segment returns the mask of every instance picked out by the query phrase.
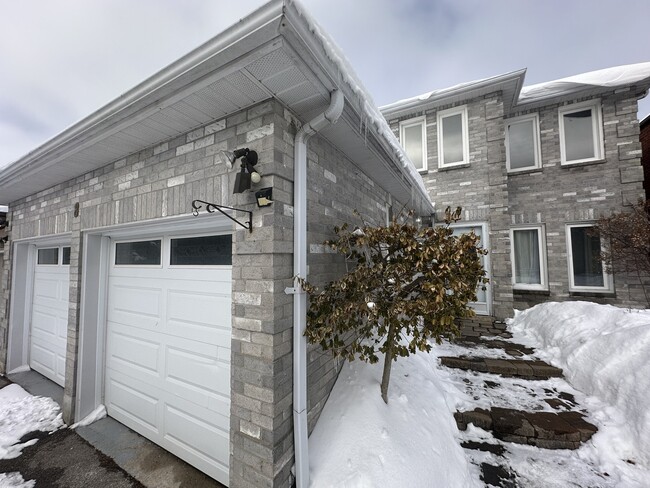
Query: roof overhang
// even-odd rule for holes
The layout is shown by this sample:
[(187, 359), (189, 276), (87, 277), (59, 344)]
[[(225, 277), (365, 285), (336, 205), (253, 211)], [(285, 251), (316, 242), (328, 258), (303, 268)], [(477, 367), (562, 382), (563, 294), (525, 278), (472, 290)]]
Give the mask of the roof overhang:
[(411, 203), (421, 215), (432, 213), (433, 209), (421, 179), (404, 161), (403, 152), (380, 123), (367, 123), (374, 104), (351, 82), (354, 78), (344, 60), (339, 60), (326, 38), (318, 34), (318, 26), (294, 3), (288, 0), (273, 0), (228, 29), (10, 165), (0, 170), (0, 194), (4, 203), (10, 203), (69, 180), (129, 155), (271, 98), (277, 99), (304, 123), (328, 108), (331, 91), (341, 89), (346, 99), (344, 114), (338, 123), (323, 130), (321, 134), (346, 154), (354, 164), (402, 203)]
[(418, 112), (422, 112), (446, 105), (459, 103), (500, 91), (503, 97), (504, 109), (507, 113), (516, 102), (525, 78), (526, 69), (519, 70), (480, 80), (468, 82), (407, 99), (401, 100), (379, 108), (387, 119), (394, 119)]

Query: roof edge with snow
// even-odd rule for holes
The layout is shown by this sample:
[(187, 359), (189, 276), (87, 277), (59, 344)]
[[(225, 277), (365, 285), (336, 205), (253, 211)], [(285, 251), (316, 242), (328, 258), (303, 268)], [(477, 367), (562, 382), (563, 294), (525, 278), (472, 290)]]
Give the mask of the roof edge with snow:
[(519, 81), (519, 86), (507, 92), (504, 89), (504, 110), (507, 115), (515, 111), (585, 96), (595, 95), (614, 89), (637, 85), (643, 90), (650, 88), (650, 62), (646, 62), (608, 68), (581, 74), (557, 80), (526, 86), (522, 86), (526, 69), (515, 71), (430, 92), (386, 105), (380, 108), (385, 117), (390, 118), (402, 116), (414, 112), (471, 99), (491, 91), (503, 90), (508, 82)]
[[(366, 146), (350, 157), (355, 164), (359, 162), (354, 158), (363, 158), (361, 167), (402, 203), (410, 203), (421, 214), (433, 214), (434, 206), (430, 200), (421, 177), (416, 171), (369, 95), (359, 81), (343, 54), (296, 0), (272, 0), (229, 28), (43, 144), (16, 161), (0, 169), (0, 189), (7, 204), (71, 179), (69, 170), (64, 179), (56, 167), (74, 155), (100, 145), (107, 137), (147, 117), (164, 107), (166, 102), (187, 94), (220, 70), (232, 70), (245, 55), (277, 49), (278, 45), (289, 46), (299, 55), (297, 61), (307, 74), (308, 79), (319, 93), (313, 97), (328, 97), (328, 91), (341, 88), (346, 98), (346, 112), (360, 121), (365, 130), (363, 134), (344, 135), (346, 131), (323, 131), (323, 135), (336, 145), (344, 143), (350, 148), (352, 136), (367, 141)], [(93, 166), (89, 164), (79, 165), (77, 177), (112, 161), (101, 161)], [(369, 167), (371, 160), (378, 161), (375, 167)]]

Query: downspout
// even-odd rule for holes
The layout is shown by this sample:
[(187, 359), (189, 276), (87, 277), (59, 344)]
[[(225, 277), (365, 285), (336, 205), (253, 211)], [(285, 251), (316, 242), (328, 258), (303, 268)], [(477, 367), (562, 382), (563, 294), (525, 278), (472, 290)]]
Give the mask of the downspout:
[(307, 421), (307, 342), (305, 336), (307, 309), (307, 296), (301, 285), (300, 279), (307, 279), (307, 140), (313, 135), (327, 125), (336, 123), (342, 113), (344, 105), (344, 97), (340, 90), (334, 90), (331, 95), (330, 105), (327, 110), (302, 126), (297, 132), (294, 142), (294, 250), (293, 329), (293, 401), (295, 466), (296, 488), (308, 488), (309, 482), (308, 432)]

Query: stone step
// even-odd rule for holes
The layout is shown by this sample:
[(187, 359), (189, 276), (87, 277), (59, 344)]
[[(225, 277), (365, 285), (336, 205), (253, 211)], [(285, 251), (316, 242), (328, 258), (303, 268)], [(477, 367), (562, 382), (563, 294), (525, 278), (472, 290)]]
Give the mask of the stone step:
[(469, 348), (473, 348), (478, 346), (482, 346), (489, 349), (500, 349), (505, 351), (509, 355), (515, 357), (520, 357), (526, 355), (531, 355), (534, 353), (534, 349), (523, 345), (508, 341), (496, 339), (487, 340), (487, 339), (480, 337), (462, 337), (451, 341), (455, 344), (461, 345)]
[(513, 377), (536, 380), (548, 379), (552, 377), (562, 377), (562, 370), (543, 361), (537, 360), (497, 359), (492, 358), (460, 356), (456, 357), (442, 356), (440, 359), (442, 365), (447, 367), (480, 372), (498, 374), (508, 377)]
[(472, 423), (476, 426), (493, 433), (494, 437), (503, 441), (534, 446), (547, 449), (578, 449), (581, 443), (590, 439), (597, 430), (595, 426), (586, 421), (581, 413), (572, 411), (555, 413), (545, 412), (529, 412), (495, 407), (490, 410), (480, 409), (464, 412), (458, 412), (454, 414), (459, 430), (466, 430), (468, 424)]

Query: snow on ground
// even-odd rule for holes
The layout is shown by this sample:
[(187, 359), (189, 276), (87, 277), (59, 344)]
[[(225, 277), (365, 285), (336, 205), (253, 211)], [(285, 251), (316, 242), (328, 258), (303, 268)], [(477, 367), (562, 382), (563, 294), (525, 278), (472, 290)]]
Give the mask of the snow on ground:
[[(420, 353), (393, 363), (388, 406), (381, 400), (379, 388), (383, 364), (371, 365), (356, 361), (345, 365), (309, 441), (312, 487), (468, 487), (480, 486), (478, 465), (482, 463), (505, 464), (517, 473), (519, 485), (529, 488), (601, 487), (642, 488), (650, 487), (650, 406), (647, 402), (650, 388), (650, 311), (635, 311), (583, 302), (541, 304), (517, 315), (508, 326), (515, 333), (512, 341), (539, 349), (537, 356), (563, 369), (568, 382), (557, 378), (541, 381), (528, 381), (496, 375), (443, 368), (438, 363), (437, 356), (469, 354), (502, 357), (501, 351), (476, 351), (447, 343), (435, 347), (431, 354)], [(463, 433), (456, 429), (452, 412), (497, 406), (533, 411), (553, 411), (544, 400), (561, 394), (572, 396), (587, 419), (598, 427), (599, 432), (577, 450), (548, 450), (498, 441), (490, 433), (471, 426)], [(462, 439), (502, 444), (506, 449), (505, 460), (491, 453), (459, 449)]]
[(372, 365), (356, 361), (345, 364), (316, 427), (309, 440), (311, 488), (334, 487), (346, 488), (367, 487), (412, 487), (431, 486), (469, 488), (483, 486), (478, 481), (478, 469), (470, 464), (456, 438), (457, 429), (451, 412), (454, 408), (456, 387), (446, 384), (440, 377), (435, 356), (427, 354), (417, 354), (393, 363), (389, 392), (389, 404), (385, 405), (379, 394), (383, 363)]
[(0, 459), (12, 459), (20, 455), (23, 448), (36, 443), (36, 439), (21, 444), (17, 444), (23, 436), (34, 431), (42, 431), (51, 432), (60, 428), (64, 425), (58, 404), (50, 398), (32, 396), (17, 384), (10, 384), (0, 390)]
[(5, 488), (33, 488), (36, 484), (34, 480), (25, 481), (22, 476), (19, 472), (14, 472), (10, 473), (0, 473), (0, 487)]
[[(650, 389), (650, 310), (631, 310), (585, 302), (566, 302), (562, 303), (546, 303), (516, 314), (509, 326), (514, 335), (513, 340), (538, 348), (538, 356), (563, 369), (567, 380), (577, 389), (589, 396), (588, 402), (602, 404), (600, 409), (591, 408), (593, 419), (600, 429), (592, 441), (599, 447), (600, 461), (607, 466), (619, 466), (621, 460), (629, 460), (628, 466), (635, 466), (650, 471), (650, 406), (648, 396)], [(650, 486), (650, 473), (643, 486)]]

